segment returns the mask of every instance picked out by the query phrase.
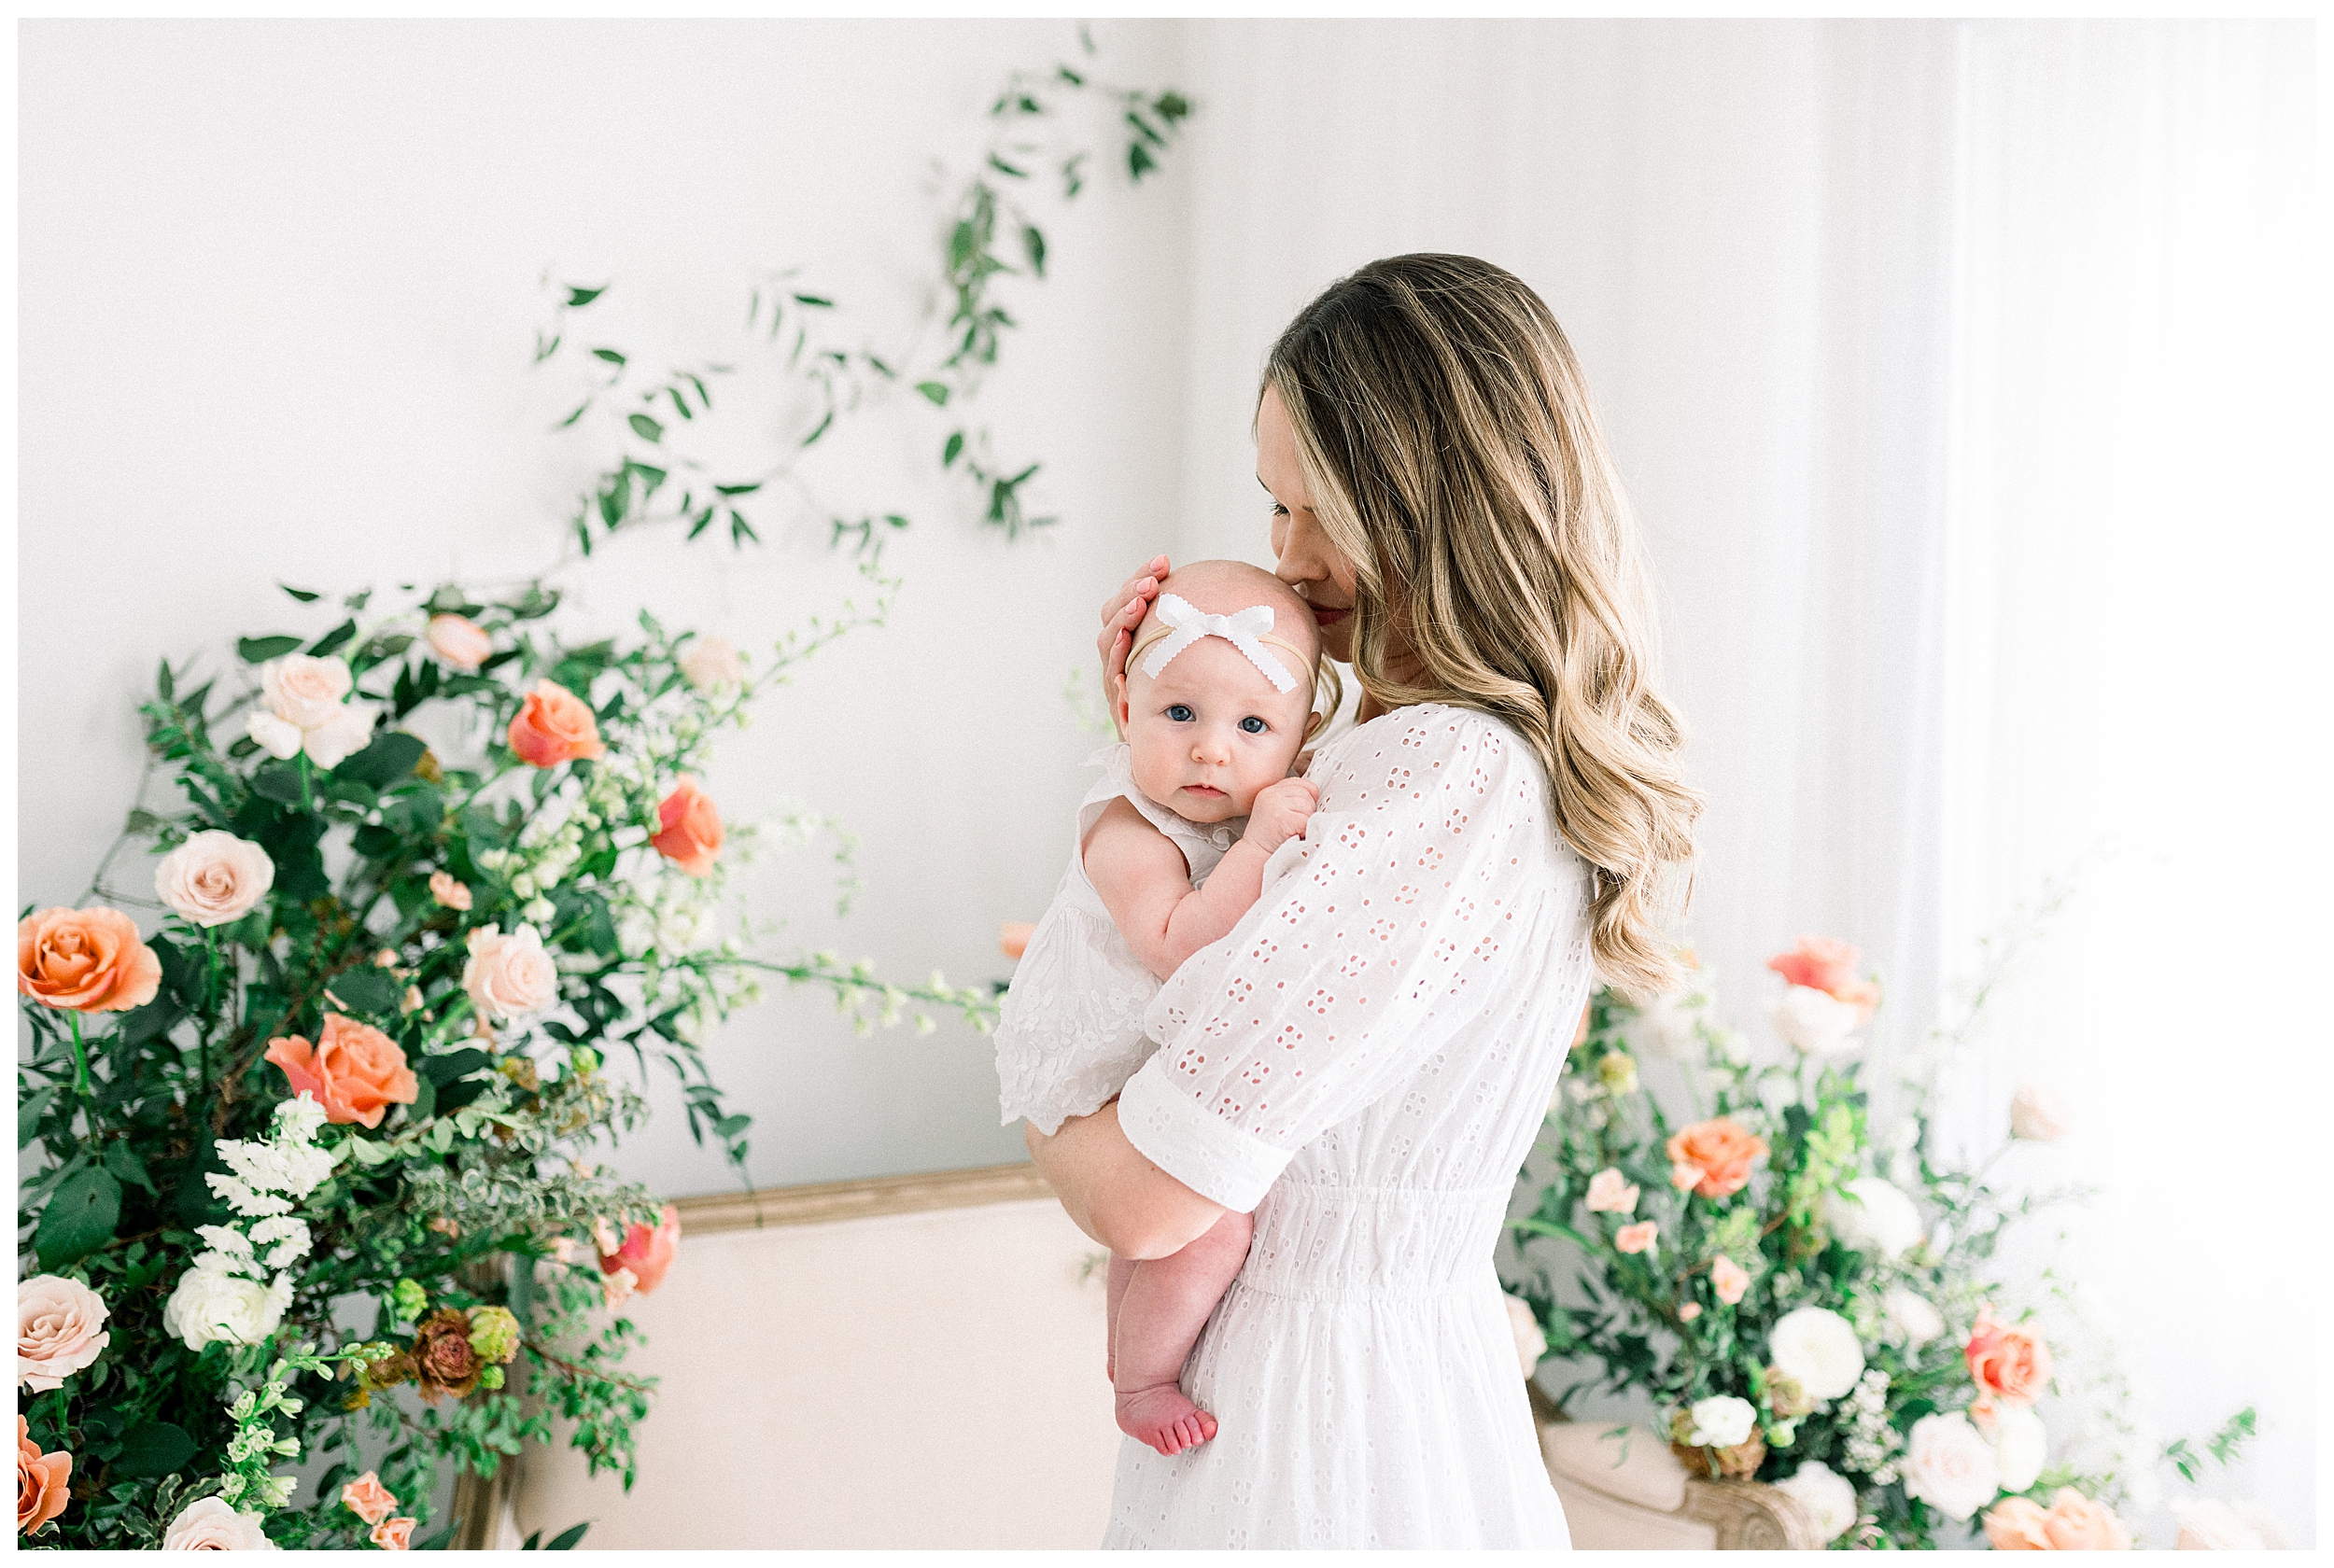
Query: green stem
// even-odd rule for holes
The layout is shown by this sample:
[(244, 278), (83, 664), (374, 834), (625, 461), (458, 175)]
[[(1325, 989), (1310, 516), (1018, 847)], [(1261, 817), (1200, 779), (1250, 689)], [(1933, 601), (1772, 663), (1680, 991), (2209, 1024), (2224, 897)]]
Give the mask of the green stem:
[(216, 928), (205, 927), (204, 933), (208, 960), (204, 988), (205, 1016), (198, 1030), (198, 1057), (203, 1099), (207, 1100), (209, 1093), (208, 1047), (212, 1020), (218, 1014), (219, 968), (220, 962)]
[(74, 1052), (76, 1074), (76, 1088), (77, 1096), (85, 1101), (91, 1098), (91, 1092), (85, 1047), (77, 1011), (68, 1011), (67, 1015)]
[(297, 756), (297, 764), (302, 789), (302, 807), (304, 812), (312, 812), (316, 809), (313, 799), (312, 787), (312, 764), (304, 749)]

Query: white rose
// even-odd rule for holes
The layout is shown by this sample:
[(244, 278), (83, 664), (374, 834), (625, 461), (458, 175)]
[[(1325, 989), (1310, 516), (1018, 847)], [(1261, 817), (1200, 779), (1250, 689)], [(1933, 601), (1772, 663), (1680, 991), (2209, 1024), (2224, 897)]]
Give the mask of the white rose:
[(330, 770), (370, 744), (374, 715), (369, 704), (347, 703), (324, 723), (303, 732), (303, 749), (316, 767)]
[(1638, 1048), (1678, 1062), (1699, 1059), (1704, 1047), (1695, 1028), (1699, 1010), (1690, 1004), (1688, 992), (1660, 995), (1642, 1005), (1624, 1027), (1624, 1033)]
[(342, 658), (292, 653), (266, 663), (260, 672), (261, 688), (269, 708), (278, 718), (306, 732), (321, 726), (336, 716), (355, 684), (349, 667)]
[(1766, 1003), (1767, 1014), (1779, 1036), (1797, 1050), (1816, 1056), (1838, 1055), (1854, 1048), (1852, 1037), (1863, 1019), (1861, 1009), (1811, 987), (1792, 986), (1779, 998)]
[(1827, 1544), (1853, 1526), (1859, 1516), (1858, 1499), (1852, 1483), (1820, 1462), (1807, 1462), (1788, 1477), (1773, 1485), (1795, 1499), (1807, 1509), (1818, 1527), (1821, 1540)]
[(2184, 1499), (2173, 1502), (2171, 1507), (2178, 1524), (2176, 1549), (2228, 1550), (2290, 1550), (2288, 1539), (2275, 1518), (2252, 1502), (2229, 1503), (2205, 1499)]
[(275, 1331), (291, 1298), (289, 1276), (279, 1273), (272, 1285), (223, 1272), (223, 1262), (204, 1257), (184, 1274), (164, 1307), (163, 1327), (197, 1351), (215, 1340), (256, 1345)]
[(273, 888), (274, 863), (263, 847), (224, 831), (211, 830), (195, 833), (158, 863), (155, 879), (158, 894), (171, 909), (196, 926), (209, 928), (231, 922), (246, 914)]
[(710, 691), (742, 683), (745, 672), (743, 662), (737, 649), (727, 638), (715, 635), (698, 637), (679, 662), (684, 675), (694, 688)]
[(481, 1018), (517, 1019), (540, 1011), (556, 1000), (559, 979), (552, 958), (543, 947), (539, 931), (531, 925), (522, 925), (507, 936), (492, 925), (473, 930), (468, 936), (469, 956), (462, 976), (463, 987)]
[(264, 750), (278, 760), (288, 760), (300, 753), (304, 741), (304, 733), (297, 726), (269, 712), (255, 710), (247, 717), (246, 727), (250, 738)]
[(1748, 1441), (1755, 1428), (1756, 1411), (1747, 1400), (1734, 1396), (1716, 1396), (1696, 1402), (1689, 1408), (1692, 1429), (1686, 1440), (1689, 1445), (1716, 1448), (1730, 1448)]
[(2047, 1434), (2041, 1418), (2029, 1407), (1996, 1400), (1984, 1418), (1975, 1423), (1993, 1447), (2001, 1490), (2007, 1492), (2022, 1492), (2034, 1484), (2046, 1460)]
[(2063, 1099), (2049, 1088), (2032, 1081), (2019, 1084), (2010, 1105), (2009, 1114), (2013, 1137), (2022, 1140), (2040, 1142), (2054, 1141), (2064, 1136), (2071, 1127), (2071, 1114)]
[(1516, 1351), (1526, 1378), (1529, 1379), (1548, 1349), (1544, 1335), (1529, 1304), (1511, 1295), (1503, 1295), (1514, 1337)]
[(1916, 1347), (1933, 1339), (1944, 1332), (1945, 1326), (1942, 1315), (1933, 1303), (1911, 1290), (1900, 1286), (1890, 1289), (1883, 1297), (1884, 1319), (1891, 1331), (1907, 1346)]
[(260, 1515), (237, 1511), (221, 1499), (214, 1496), (200, 1499), (179, 1513), (168, 1525), (161, 1549), (170, 1551), (218, 1550), (279, 1550), (264, 1533)]
[(1842, 1397), (1854, 1388), (1864, 1368), (1864, 1358), (1852, 1325), (1837, 1312), (1813, 1306), (1797, 1309), (1782, 1317), (1769, 1333), (1769, 1357), (1777, 1368), (1798, 1382), (1808, 1396), (1821, 1401)]
[(2000, 1491), (1998, 1463), (1992, 1448), (1963, 1413), (1959, 1411), (1923, 1416), (1912, 1426), (1900, 1469), (1906, 1496), (1922, 1499), (1956, 1521), (1966, 1521), (1977, 1509), (1991, 1502)]
[(1844, 1193), (1827, 1194), (1823, 1207), (1824, 1221), (1835, 1237), (1851, 1250), (1890, 1259), (1919, 1242), (1926, 1229), (1910, 1197), (1881, 1177), (1865, 1176), (1849, 1183)]

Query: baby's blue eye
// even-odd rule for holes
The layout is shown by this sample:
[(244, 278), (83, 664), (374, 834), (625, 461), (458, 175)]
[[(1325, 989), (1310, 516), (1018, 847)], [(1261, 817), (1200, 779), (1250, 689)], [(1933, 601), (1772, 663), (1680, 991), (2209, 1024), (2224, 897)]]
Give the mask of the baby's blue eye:
[(1244, 732), (1254, 735), (1265, 733), (1267, 726), (1266, 722), (1258, 717), (1249, 716), (1240, 721), (1240, 726)]
[(1166, 710), (1166, 716), (1172, 721), (1179, 723), (1190, 721), (1195, 716), (1193, 710), (1186, 705), (1176, 704), (1169, 707)]

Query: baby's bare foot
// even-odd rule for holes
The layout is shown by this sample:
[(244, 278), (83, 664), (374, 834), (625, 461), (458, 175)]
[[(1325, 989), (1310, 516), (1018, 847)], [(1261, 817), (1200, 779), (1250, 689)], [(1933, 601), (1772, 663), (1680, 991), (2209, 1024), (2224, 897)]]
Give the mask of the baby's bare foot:
[(1118, 1393), (1116, 1399), (1117, 1424), (1122, 1432), (1146, 1444), (1163, 1456), (1172, 1456), (1215, 1437), (1218, 1427), (1215, 1419), (1185, 1397), (1175, 1383), (1167, 1382), (1149, 1389)]

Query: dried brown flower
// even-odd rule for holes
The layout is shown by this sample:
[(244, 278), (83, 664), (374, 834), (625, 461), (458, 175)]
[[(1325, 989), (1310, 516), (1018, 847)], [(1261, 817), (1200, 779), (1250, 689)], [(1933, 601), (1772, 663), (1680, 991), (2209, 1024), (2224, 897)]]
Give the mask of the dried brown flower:
[(443, 1308), (431, 1312), (418, 1327), (412, 1352), (423, 1399), (433, 1404), (441, 1394), (450, 1393), (458, 1398), (466, 1397), (477, 1387), (485, 1364), (470, 1342), (471, 1324), (467, 1314), (459, 1309)]

